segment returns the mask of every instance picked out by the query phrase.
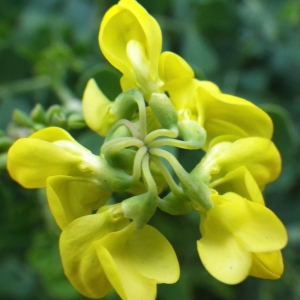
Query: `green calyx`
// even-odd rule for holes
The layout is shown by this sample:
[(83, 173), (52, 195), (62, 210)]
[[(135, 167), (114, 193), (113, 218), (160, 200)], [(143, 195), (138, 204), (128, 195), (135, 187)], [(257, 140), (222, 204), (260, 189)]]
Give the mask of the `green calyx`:
[[(170, 146), (190, 150), (200, 149), (206, 141), (206, 132), (194, 121), (186, 120), (178, 122), (176, 112), (169, 99), (165, 94), (153, 93), (149, 101), (149, 107), (147, 108), (141, 93), (134, 88), (117, 97), (109, 112), (117, 120), (108, 133), (101, 149), (100, 159), (102, 163), (97, 174), (97, 179), (99, 187), (118, 192), (123, 191), (133, 192), (135, 195), (123, 201), (120, 207), (125, 218), (131, 219), (136, 222), (136, 227), (141, 228), (148, 222), (155, 212), (157, 207), (172, 215), (186, 214), (195, 208), (206, 211), (212, 208), (213, 204), (210, 198), (210, 189), (201, 179), (185, 171), (176, 158), (169, 152), (159, 147)], [(168, 195), (162, 198), (158, 195), (164, 189), (166, 182), (170, 191)], [(159, 121), (153, 124), (153, 119)], [(173, 172), (177, 178), (172, 177)]]

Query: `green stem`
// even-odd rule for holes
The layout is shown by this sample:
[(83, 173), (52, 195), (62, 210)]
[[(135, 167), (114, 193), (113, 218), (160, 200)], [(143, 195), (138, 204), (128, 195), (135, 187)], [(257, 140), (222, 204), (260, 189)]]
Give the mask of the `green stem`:
[(70, 109), (69, 105), (70, 105), (71, 100), (75, 98), (75, 97), (69, 89), (65, 86), (61, 84), (56, 84), (52, 86), (54, 91), (57, 95), (61, 102), (64, 106), (66, 109)]
[(194, 141), (184, 141), (172, 139), (168, 139), (168, 138), (166, 139), (160, 139), (153, 141), (150, 143), (148, 145), (149, 148), (154, 148), (162, 146), (171, 146), (179, 148), (191, 150), (195, 150), (199, 149), (202, 145), (202, 142), (196, 145)]
[(142, 167), (144, 180), (147, 186), (149, 192), (155, 195), (159, 194), (158, 193), (156, 184), (152, 176), (149, 165), (150, 161), (150, 157), (148, 153), (146, 153), (143, 158), (142, 163)]
[[(140, 134), (138, 130), (136, 128), (133, 123), (126, 119), (122, 119), (117, 122), (119, 124), (118, 128), (119, 127), (123, 125), (127, 127), (131, 133), (134, 138), (140, 139)], [(115, 131), (117, 128), (114, 130)]]
[(106, 141), (109, 141), (111, 137), (119, 127), (124, 126), (125, 126), (131, 131), (130, 127), (129, 129), (126, 123), (125, 125), (123, 121), (126, 121), (123, 119), (118, 121), (116, 123), (112, 125), (107, 134), (105, 138), (105, 142), (103, 143), (106, 143)]
[(156, 138), (162, 136), (166, 136), (171, 138), (175, 138), (179, 135), (173, 131), (166, 129), (159, 129), (151, 132), (145, 137), (144, 142), (147, 146), (148, 145)]
[(172, 154), (164, 150), (156, 148), (153, 148), (149, 150), (149, 153), (152, 155), (162, 157), (166, 159), (170, 164), (178, 177), (180, 181), (184, 181), (186, 176), (188, 174), (185, 170), (177, 160)]
[(213, 207), (213, 203), (210, 198), (211, 192), (209, 188), (201, 179), (186, 172), (174, 156), (168, 152), (161, 149), (155, 148), (157, 149), (150, 149), (149, 152), (150, 154), (165, 158), (170, 164), (174, 170), (180, 181), (183, 189), (184, 193), (199, 209), (203, 209), (207, 211)]
[(132, 137), (124, 137), (122, 138), (117, 138), (107, 142), (101, 147), (101, 153), (103, 153), (106, 157), (106, 155), (110, 155), (112, 153), (120, 151), (122, 149), (134, 146), (138, 148), (142, 147), (144, 144), (142, 141), (136, 138)]
[(147, 151), (147, 147), (145, 146), (144, 146), (140, 148), (139, 149), (136, 154), (134, 160), (133, 172), (132, 176), (132, 180), (133, 182), (137, 182), (140, 179), (141, 175), (141, 166), (143, 162), (144, 157)]
[(40, 76), (32, 78), (20, 80), (15, 82), (6, 84), (0, 85), (0, 97), (3, 97), (8, 96), (12, 94), (29, 92), (40, 89), (48, 87), (50, 87), (52, 83), (51, 78), (48, 76)]
[(157, 165), (167, 182), (172, 192), (175, 196), (180, 196), (183, 194), (183, 190), (177, 185), (170, 173), (165, 165), (158, 157), (152, 156), (151, 158), (156, 165)]

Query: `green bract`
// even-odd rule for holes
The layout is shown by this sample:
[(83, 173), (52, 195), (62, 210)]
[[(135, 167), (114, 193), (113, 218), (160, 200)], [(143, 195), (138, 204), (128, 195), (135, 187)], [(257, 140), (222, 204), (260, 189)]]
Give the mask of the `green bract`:
[[(124, 75), (121, 80), (123, 92), (115, 99), (107, 99), (92, 78), (88, 81), (83, 97), (83, 112), (86, 124), (105, 139), (98, 155), (94, 154), (79, 144), (64, 130), (54, 127), (45, 128), (15, 142), (9, 150), (7, 167), (11, 177), (27, 188), (46, 188), (50, 210), (62, 232), (60, 239), (60, 251), (65, 274), (76, 289), (89, 298), (103, 298), (112, 286), (123, 300), (156, 299), (156, 285), (160, 283), (173, 283), (179, 278), (179, 267), (175, 252), (170, 244), (160, 232), (147, 224), (158, 208), (172, 215), (186, 214), (195, 209), (201, 216), (200, 226), (201, 238), (197, 243), (199, 255), (206, 269), (220, 281), (230, 284), (239, 283), (248, 276), (272, 279), (278, 279), (283, 271), (283, 264), (280, 250), (286, 245), (287, 235), (284, 227), (279, 220), (265, 205), (262, 193), (266, 185), (278, 177), (281, 170), (280, 154), (271, 140), (273, 125), (268, 115), (249, 101), (231, 95), (223, 94), (213, 82), (195, 80), (193, 70), (184, 59), (171, 52), (161, 52), (162, 39), (159, 25), (135, 0), (122, 0), (106, 12), (102, 22), (99, 35), (100, 48), (107, 60)], [(175, 155), (168, 151), (169, 147), (177, 148), (182, 151), (201, 150), (205, 153), (202, 160), (195, 162), (193, 172), (187, 172)], [(118, 203), (113, 199), (117, 192), (126, 192), (133, 195)]]

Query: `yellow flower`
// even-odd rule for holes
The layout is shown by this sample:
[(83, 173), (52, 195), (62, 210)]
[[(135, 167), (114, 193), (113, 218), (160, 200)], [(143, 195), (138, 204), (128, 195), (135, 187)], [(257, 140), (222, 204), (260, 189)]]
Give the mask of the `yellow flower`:
[(8, 157), (7, 167), (11, 177), (26, 188), (36, 188), (47, 187), (47, 196), (50, 209), (58, 225), (62, 228), (78, 217), (88, 214), (102, 206), (108, 199), (112, 192), (104, 188), (99, 187), (99, 169), (103, 166), (98, 157), (94, 155), (87, 149), (83, 147), (72, 138), (67, 132), (60, 128), (50, 127), (41, 130), (33, 134), (28, 138), (23, 138), (16, 141), (9, 150)]
[(193, 176), (200, 176), (212, 190), (211, 199), (215, 206), (207, 212), (198, 209), (201, 216), (200, 229), (202, 237), (197, 243), (199, 255), (206, 269), (217, 279), (228, 284), (235, 284), (241, 282), (248, 276), (253, 276), (268, 279), (277, 279), (283, 274), (283, 262), (280, 250), (284, 247), (287, 241), (287, 235), (284, 227), (276, 216), (266, 207), (261, 192), (267, 183), (276, 179), (280, 172), (281, 162), (279, 154), (273, 143), (267, 139), (254, 137), (250, 137), (231, 142), (223, 142), (221, 138), (217, 138), (215, 142), (221, 139), (221, 143), (212, 143), (211, 147), (204, 158), (192, 172)]
[(60, 128), (54, 127), (49, 127), (36, 132), (27, 138), (22, 138), (16, 141), (9, 150), (7, 167), (11, 177), (26, 188), (40, 188), (46, 186), (46, 179), (51, 176), (62, 175), (78, 176), (88, 178), (96, 171), (99, 164), (98, 158), (89, 151), (74, 140), (69, 133)]
[(162, 42), (161, 30), (155, 19), (147, 13), (147, 11), (134, 0), (121, 0), (118, 4), (109, 9), (105, 15), (102, 21), (99, 34), (99, 41), (100, 47), (104, 55), (111, 64), (120, 71), (124, 75), (121, 81), (124, 91), (135, 86), (142, 91), (146, 99), (149, 99), (152, 92), (161, 92), (162, 83), (158, 76), (158, 69), (159, 57), (161, 52)]
[[(159, 62), (162, 44), (162, 39), (160, 27), (154, 18), (148, 14), (146, 10), (138, 3), (134, 0), (121, 0), (120, 2), (109, 9), (106, 13), (102, 21), (99, 33), (99, 45), (104, 55), (111, 64), (123, 74), (121, 84), (123, 91), (127, 91), (133, 88), (137, 88), (143, 95), (146, 100), (150, 100), (152, 93), (164, 93), (163, 87), (164, 83), (159, 77)], [(114, 103), (107, 98), (98, 87), (94, 80), (91, 79), (86, 86), (83, 97), (83, 114), (88, 126), (93, 130), (103, 136), (107, 134), (112, 125), (118, 120), (111, 110)], [(149, 116), (154, 114), (148, 107), (147, 112)]]
[(242, 197), (260, 204), (264, 205), (265, 203), (263, 198), (262, 193), (257, 183), (251, 174), (245, 166), (241, 166), (229, 172), (221, 178), (215, 181), (210, 182), (209, 185), (210, 188), (215, 190), (218, 194), (222, 195), (228, 192), (233, 192), (237, 194)]
[[(176, 255), (171, 245), (161, 233), (147, 224), (158, 207), (171, 214), (184, 214), (196, 209), (201, 217), (200, 226), (201, 238), (197, 243), (198, 253), (206, 269), (216, 278), (224, 283), (237, 284), (249, 276), (272, 279), (278, 279), (284, 271), (281, 250), (287, 243), (287, 233), (281, 222), (265, 205), (262, 193), (266, 185), (277, 178), (281, 170), (280, 154), (271, 140), (273, 127), (270, 117), (258, 107), (244, 99), (222, 93), (213, 82), (195, 80), (193, 70), (183, 58), (171, 52), (161, 52), (162, 38), (159, 24), (134, 0), (121, 0), (104, 15), (99, 34), (100, 48), (110, 63), (122, 73), (121, 84), (123, 91), (113, 102), (107, 99), (93, 79), (89, 80), (83, 96), (83, 112), (86, 122), (90, 128), (106, 138), (100, 150), (100, 155), (95, 155), (75, 141), (67, 132), (59, 128), (52, 127), (41, 130), (26, 138), (16, 141), (9, 150), (7, 168), (12, 178), (28, 189), (45, 187), (51, 212), (62, 231), (59, 246), (65, 274), (76, 289), (85, 296), (92, 298), (103, 298), (113, 287), (123, 300), (152, 300), (156, 298), (157, 283), (175, 283), (179, 277), (179, 267)], [(191, 150), (204, 149), (207, 153), (189, 175), (171, 153), (159, 148), (169, 146)], [(104, 206), (112, 193), (128, 191), (136, 195), (114, 205)], [(171, 192), (161, 200), (158, 196), (167, 182)], [(167, 161), (177, 178), (178, 184), (163, 161)]]
[(153, 300), (156, 296), (156, 284), (161, 283), (173, 283), (177, 281), (179, 276), (179, 267), (176, 255), (172, 247), (162, 234), (152, 227), (147, 225), (140, 229), (135, 229), (135, 222), (131, 222), (119, 214), (112, 212), (109, 207), (96, 214), (79, 218), (68, 225), (63, 231), (60, 238), (60, 251), (65, 274), (76, 289), (85, 296), (92, 298), (102, 298), (107, 294), (112, 286), (123, 300)]
[(281, 169), (281, 159), (278, 151), (273, 142), (267, 139), (259, 137), (249, 137), (237, 140), (233, 142), (225, 142), (221, 140), (221, 143), (212, 144), (210, 148), (205, 156), (192, 172), (194, 174), (198, 173), (206, 182), (214, 185), (229, 172), (243, 166), (249, 171), (261, 190), (263, 190), (266, 184), (272, 182), (279, 176)]
[(242, 281), (249, 275), (268, 279), (276, 279), (280, 277), (283, 271), (283, 265), (280, 250), (287, 244), (287, 234), (283, 225), (273, 213), (263, 205), (245, 199), (234, 193), (227, 193), (221, 196), (212, 194), (211, 198), (215, 205), (208, 213), (201, 213), (201, 218), (200, 229), (202, 237), (197, 243), (198, 251), (201, 259), (205, 267), (214, 277), (223, 282), (229, 284), (236, 284)]
[[(169, 93), (171, 101), (177, 112), (179, 120), (194, 120), (207, 131), (207, 139), (203, 149), (207, 150), (210, 141), (219, 136), (229, 136), (236, 139), (251, 136), (256, 136), (271, 139), (273, 127), (270, 117), (255, 105), (244, 99), (222, 93), (214, 83), (207, 81), (201, 81), (194, 79), (194, 72), (184, 59), (171, 52), (161, 52), (162, 39), (160, 27), (153, 17), (141, 6), (135, 0), (121, 0), (118, 4), (109, 9), (102, 21), (99, 34), (99, 41), (100, 47), (107, 60), (123, 74), (121, 81), (123, 92), (135, 87), (142, 92), (146, 101), (150, 100), (153, 93)], [(105, 116), (112, 104), (93, 83), (89, 83), (86, 88), (84, 98), (84, 109), (86, 118), (90, 127), (103, 135), (107, 131), (105, 127), (111, 123), (111, 116)], [(98, 121), (102, 115), (103, 122)]]
[(99, 45), (104, 55), (111, 64), (120, 71), (123, 75), (121, 82), (123, 90), (127, 90), (134, 87), (139, 89), (143, 94), (148, 102), (152, 93), (162, 93), (166, 90), (164, 87), (170, 80), (179, 79), (182, 81), (188, 78), (190, 79), (194, 77), (194, 72), (186, 62), (179, 56), (171, 52), (165, 52), (161, 53), (162, 43), (162, 37), (160, 27), (154, 18), (139, 4), (134, 0), (121, 0), (118, 4), (109, 9), (102, 21), (99, 34)]
[(187, 119), (196, 121), (202, 127), (206, 130), (207, 134), (206, 144), (203, 148), (207, 150), (209, 144), (215, 137), (222, 136), (230, 136), (236, 139), (251, 136), (263, 137), (269, 139), (271, 138), (273, 131), (273, 125), (270, 117), (262, 110), (247, 100), (234, 96), (222, 93), (217, 85), (209, 81), (200, 81), (194, 78), (194, 74), (192, 70), (184, 60), (176, 54), (170, 52), (166, 52), (161, 55), (160, 68), (160, 73), (165, 83), (165, 90), (169, 93), (171, 101), (178, 113), (179, 120), (183, 120)]

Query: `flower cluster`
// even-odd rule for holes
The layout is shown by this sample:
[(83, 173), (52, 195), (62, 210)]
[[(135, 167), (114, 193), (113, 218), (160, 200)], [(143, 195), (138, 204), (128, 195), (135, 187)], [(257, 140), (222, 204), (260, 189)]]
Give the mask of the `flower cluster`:
[[(265, 205), (262, 193), (266, 185), (277, 178), (281, 170), (280, 154), (271, 140), (273, 128), (271, 119), (264, 111), (246, 100), (222, 93), (213, 82), (195, 80), (193, 70), (183, 58), (171, 52), (161, 52), (162, 38), (159, 24), (134, 0), (122, 0), (107, 11), (102, 21), (99, 34), (100, 47), (107, 60), (123, 74), (121, 81), (122, 92), (115, 100), (106, 98), (93, 79), (88, 82), (83, 97), (83, 112), (85, 120), (90, 128), (105, 138), (99, 155), (95, 155), (79, 144), (65, 130), (55, 127), (49, 127), (33, 133), (30, 137), (17, 140), (9, 150), (7, 167), (12, 178), (28, 189), (46, 187), (50, 210), (62, 231), (59, 244), (62, 261), (66, 276), (79, 292), (90, 298), (103, 298), (112, 286), (123, 300), (155, 299), (157, 283), (175, 283), (179, 277), (179, 264), (172, 246), (158, 230), (147, 224), (158, 208), (172, 215), (186, 214), (193, 210), (199, 212), (201, 237), (197, 242), (197, 248), (203, 264), (210, 274), (224, 283), (233, 284), (241, 282), (248, 276), (270, 279), (278, 279), (283, 271), (281, 250), (287, 243), (286, 230), (278, 218)], [(185, 170), (175, 156), (166, 150), (165, 145), (187, 150), (202, 150), (205, 154), (190, 173)], [(125, 191), (131, 193), (131, 197), (118, 203), (111, 200), (114, 193)]]

